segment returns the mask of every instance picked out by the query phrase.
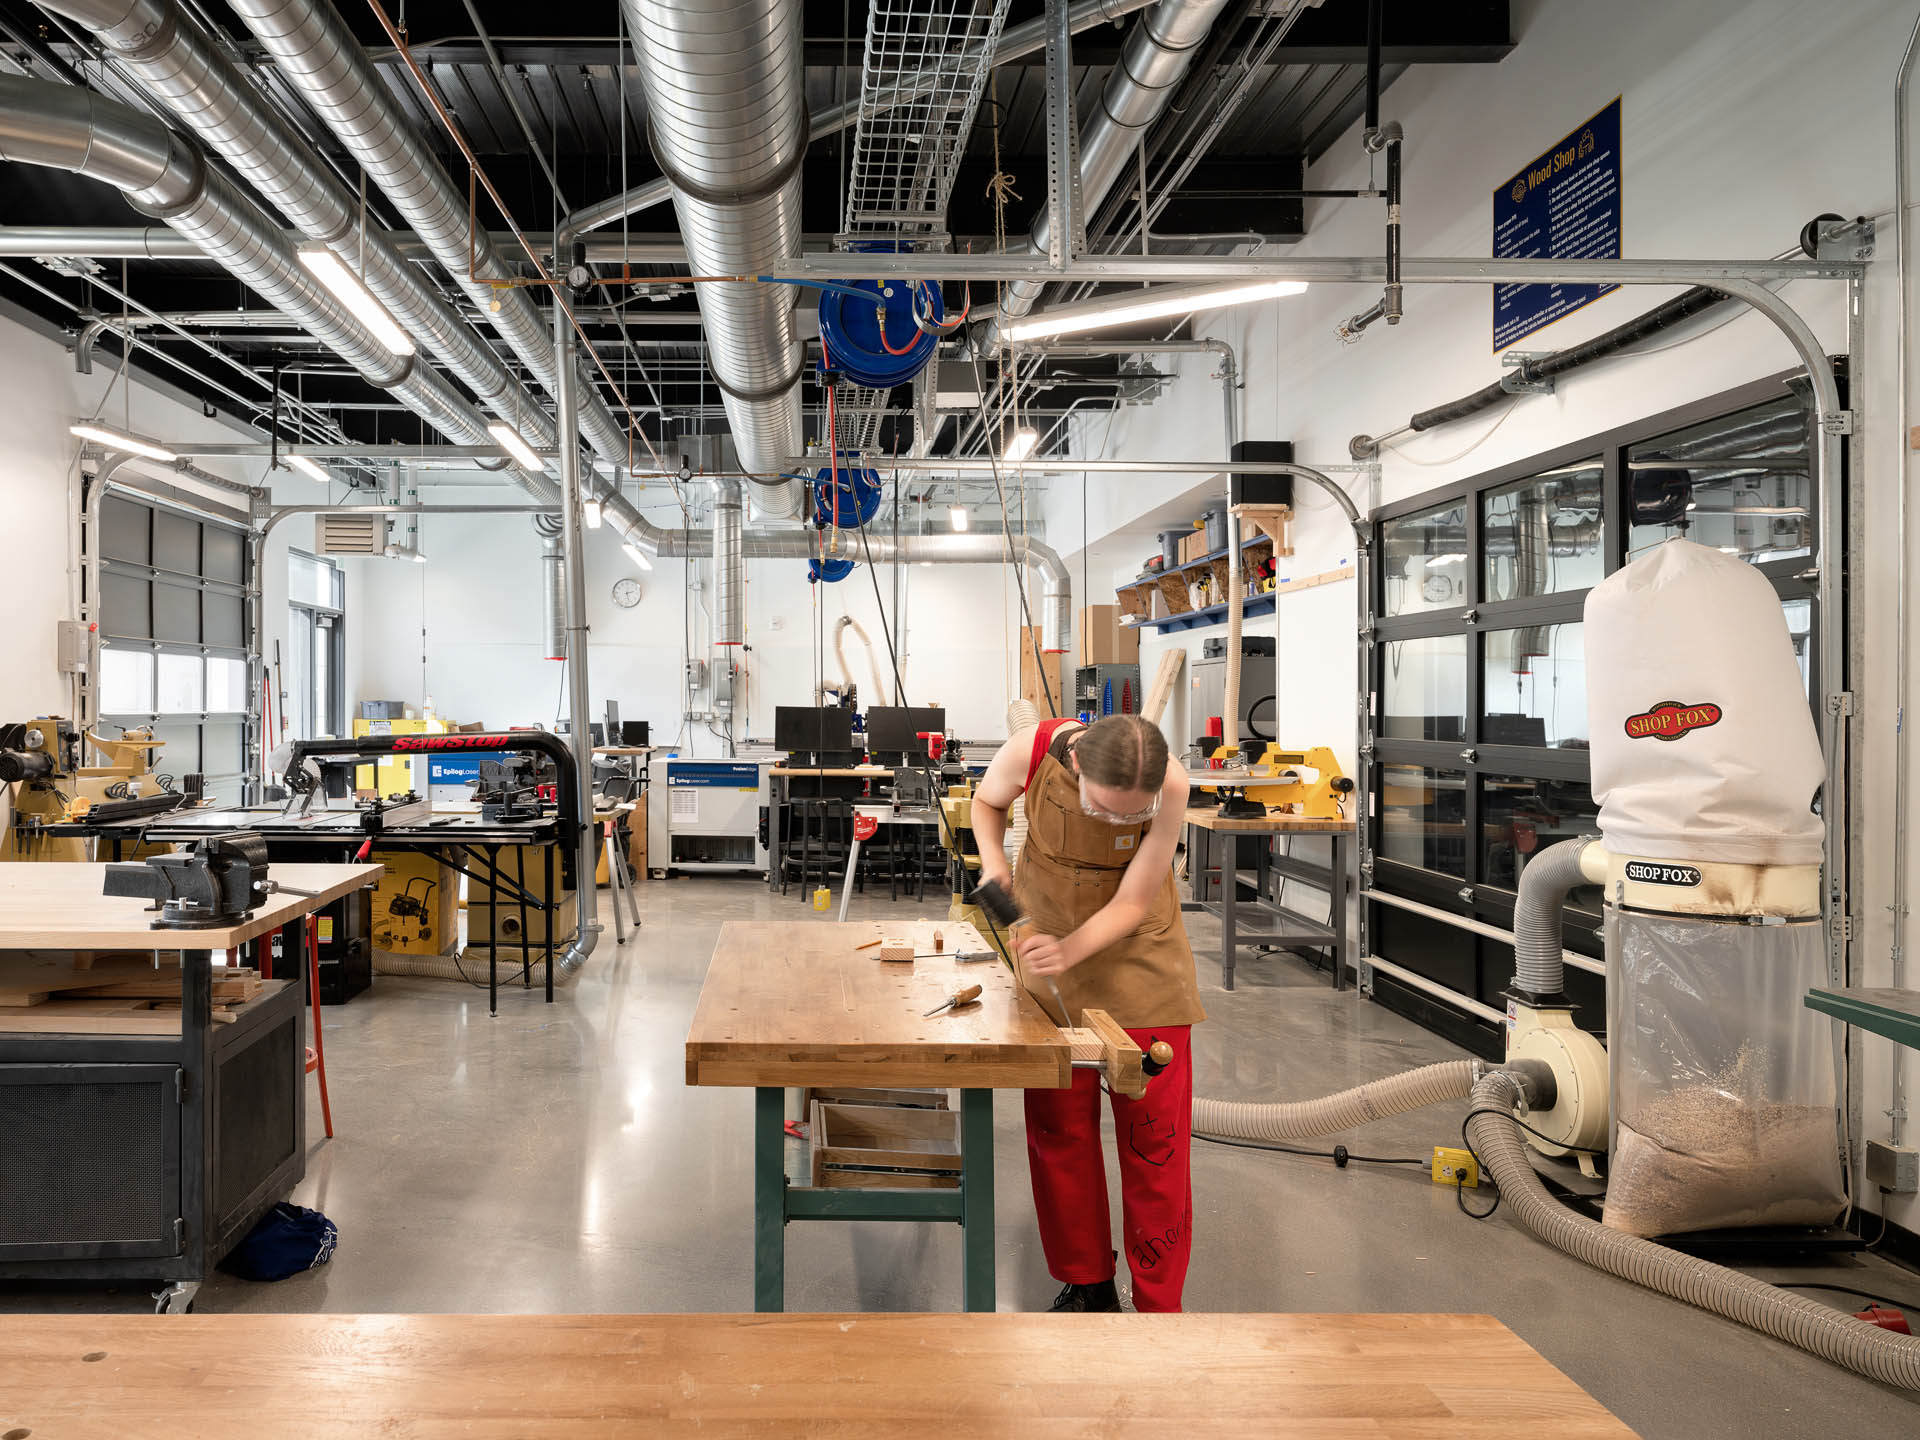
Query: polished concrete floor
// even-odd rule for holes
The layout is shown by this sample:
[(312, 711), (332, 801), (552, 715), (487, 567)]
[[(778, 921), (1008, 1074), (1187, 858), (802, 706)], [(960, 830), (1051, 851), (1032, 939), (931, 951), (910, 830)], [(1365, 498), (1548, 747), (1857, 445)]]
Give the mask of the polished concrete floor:
[[(203, 1311), (644, 1312), (751, 1309), (750, 1092), (685, 1087), (681, 1046), (719, 924), (730, 917), (818, 923), (815, 913), (751, 880), (703, 878), (644, 883), (640, 934), (616, 949), (610, 931), (577, 984), (548, 1007), (537, 991), (504, 993), (499, 1018), (488, 1019), (484, 992), (450, 981), (377, 977), (372, 992), (324, 1013), (337, 1138), (326, 1142), (310, 1086), (308, 1175), (293, 1198), (323, 1210), (340, 1225), (340, 1249), (328, 1267), (270, 1286), (216, 1276), (199, 1296)], [(1499, 1215), (1481, 1224), (1460, 1215), (1453, 1195), (1410, 1166), (1357, 1165), (1199, 1144), (1195, 1154), (1196, 1248), (1186, 1296), (1191, 1310), (1472, 1312), (1495, 1314), (1645, 1437), (1916, 1432), (1920, 1399), (1885, 1389), (1719, 1319), (1594, 1272), (1546, 1247)], [(1195, 1031), (1197, 1091), (1247, 1099), (1303, 1098), (1459, 1053), (1449, 1045), (1284, 956), (1242, 962), (1237, 992), (1221, 991), (1214, 922), (1191, 916), (1210, 1021)], [(813, 1311), (958, 1308), (961, 1238), (953, 1227), (810, 1224), (788, 1229), (788, 1308)], [(1017, 1098), (1002, 1096), (997, 1114), (999, 1308), (1043, 1309), (1054, 1293), (1035, 1237)], [(1457, 1139), (1465, 1102), (1394, 1119), (1346, 1139), (1365, 1154), (1412, 1157)], [(1920, 1276), (1869, 1256), (1794, 1274), (1920, 1301)], [(0, 1291), (0, 1311), (146, 1308), (142, 1291)], [(945, 913), (883, 899), (854, 901), (860, 915)]]

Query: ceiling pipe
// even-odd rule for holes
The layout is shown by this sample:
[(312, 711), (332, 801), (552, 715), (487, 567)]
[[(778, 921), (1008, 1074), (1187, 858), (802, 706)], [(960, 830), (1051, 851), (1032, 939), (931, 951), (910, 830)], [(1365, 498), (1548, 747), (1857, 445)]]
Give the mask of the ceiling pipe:
[[(698, 5), (674, 4), (664, 0), (623, 0), (644, 90), (652, 149), (673, 191), (673, 203), (696, 275), (754, 275), (794, 251), (801, 238), (800, 174), (808, 143), (799, 0), (744, 0)], [(708, 339), (708, 360), (728, 413), (741, 468), (748, 473), (778, 473), (781, 459), (801, 448), (800, 386), (807, 360), (793, 311), (802, 291), (793, 286), (751, 283), (708, 283), (695, 290)]]
[[(230, 5), (276, 62), (282, 75), (367, 172), (455, 282), (460, 285), (549, 394), (558, 397), (560, 380), (545, 321), (524, 287), (495, 288), (492, 282), (511, 281), (516, 275), (487, 232), (469, 230), (466, 201), (329, 0), (230, 0)], [(593, 387), (586, 387), (579, 404), (579, 429), (600, 456), (619, 465), (629, 460), (627, 435)]]
[[(1082, 132), (1080, 148), (1082, 202), (1087, 213), (1097, 208), (1133, 159), (1139, 132), (1157, 120), (1188, 69), (1195, 48), (1202, 44), (1228, 0), (1162, 0), (1135, 23), (1128, 34), (1119, 63), (1110, 71), (1096, 114)], [(991, 334), (997, 339), (1008, 321), (1030, 313), (1045, 291), (1047, 280), (1020, 280), (1004, 288)], [(1028, 241), (1034, 254), (1046, 255), (1051, 230), (1045, 209), (1032, 222)]]
[[(663, 176), (574, 212), (567, 222), (576, 234), (592, 231), (673, 199), (671, 182)], [(1076, 34), (1104, 23), (1117, 23), (1126, 16), (1154, 4), (1158, 0), (1077, 0), (1067, 8), (1069, 29)], [(1044, 49), (1047, 23), (1045, 17), (1004, 28), (993, 53), (993, 63), (1000, 66)], [(819, 141), (856, 125), (861, 107), (858, 97), (809, 118), (808, 141)], [(951, 74), (978, 69), (978, 53), (972, 53), (937, 72), (928, 72), (918, 88), (912, 81), (903, 82), (894, 91), (900, 101), (909, 101), (918, 93), (929, 93)]]
[[(212, 151), (222, 156), (306, 237), (324, 244), (355, 274), (409, 335), (429, 349), (494, 412), (524, 431), (539, 407), (465, 321), (440, 298), (418, 267), (405, 261), (379, 227), (367, 225), (356, 198), (340, 182), (291, 123), (271, 108), (235, 62), (172, 0), (39, 0), (43, 8), (86, 25), (128, 71)], [(536, 443), (551, 443), (550, 426)]]
[[(0, 258), (202, 259), (200, 252), (164, 227), (112, 226), (0, 226)], [(673, 237), (647, 233), (624, 242), (616, 236), (584, 240), (588, 262), (685, 265), (686, 248)], [(386, 242), (409, 262), (431, 262), (435, 256), (413, 231), (384, 230)], [(550, 233), (529, 231), (525, 235), (538, 248), (552, 248)], [(488, 236), (495, 246), (516, 244), (510, 232), (493, 230)]]
[[(136, 206), (187, 236), (273, 306), (335, 350), (373, 387), (388, 390), (455, 442), (479, 443), (488, 439), (483, 417), (436, 371), (412, 357), (395, 357), (305, 271), (284, 235), (259, 206), (205, 162), (186, 140), (156, 120), (85, 90), (41, 81), (0, 76), (0, 158), (66, 170), (114, 185)], [(552, 499), (553, 491), (541, 475), (522, 479), (535, 498)]]
[(713, 558), (714, 596), (712, 615), (712, 642), (719, 646), (739, 646), (745, 639), (744, 610), (743, 499), (740, 479), (730, 475), (713, 476), (714, 494), (711, 521), (711, 545)]

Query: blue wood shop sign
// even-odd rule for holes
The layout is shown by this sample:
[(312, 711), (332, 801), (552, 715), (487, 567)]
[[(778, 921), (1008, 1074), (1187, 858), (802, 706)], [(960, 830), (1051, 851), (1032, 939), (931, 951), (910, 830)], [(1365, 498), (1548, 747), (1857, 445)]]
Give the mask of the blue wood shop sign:
[[(1503, 183), (1493, 194), (1493, 258), (1613, 259), (1621, 256), (1620, 98), (1615, 100)], [(1611, 285), (1543, 284), (1506, 284), (1493, 287), (1493, 349), (1497, 352), (1618, 287)]]

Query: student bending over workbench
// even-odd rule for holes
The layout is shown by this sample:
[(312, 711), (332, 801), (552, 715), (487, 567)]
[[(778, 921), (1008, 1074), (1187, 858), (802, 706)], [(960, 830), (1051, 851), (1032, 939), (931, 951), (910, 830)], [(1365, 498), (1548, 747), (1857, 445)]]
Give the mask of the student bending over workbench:
[[(1121, 1175), (1124, 1238), (1138, 1311), (1179, 1312), (1191, 1238), (1190, 1128), (1192, 1097), (1190, 1026), (1204, 1018), (1172, 868), (1189, 784), (1156, 726), (1136, 716), (1109, 716), (1090, 726), (1054, 719), (1014, 735), (997, 753), (973, 798), (973, 823), (982, 859), (982, 883), (1010, 884), (1003, 844), (1008, 811), (1017, 795), (1026, 795), (1027, 834), (1011, 889), (1027, 925), (1014, 943), (1019, 981), (1059, 1025), (1079, 1025), (1084, 1007), (1105, 1008), (1144, 1051), (1155, 1041), (1167, 1041), (1175, 1057), (1138, 1100), (1111, 1095)], [(1100, 1131), (1098, 1074), (1079, 1069), (1071, 1089), (1025, 1092), (1030, 1168), (1041, 1239), (1051, 1274), (1065, 1286), (1050, 1308), (1055, 1311), (1118, 1311), (1115, 1266)]]

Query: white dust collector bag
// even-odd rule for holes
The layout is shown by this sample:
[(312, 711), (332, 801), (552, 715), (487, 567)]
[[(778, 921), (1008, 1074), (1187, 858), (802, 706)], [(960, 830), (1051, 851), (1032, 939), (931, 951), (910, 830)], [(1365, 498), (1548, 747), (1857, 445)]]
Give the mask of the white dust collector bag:
[(1612, 854), (1756, 865), (1813, 865), (1821, 862), (1823, 826), (1812, 806), (1825, 777), (1823, 756), (1779, 598), (1765, 577), (1735, 556), (1675, 538), (1618, 571), (1589, 592), (1584, 611), (1591, 746), (1591, 781), (1606, 847)]

